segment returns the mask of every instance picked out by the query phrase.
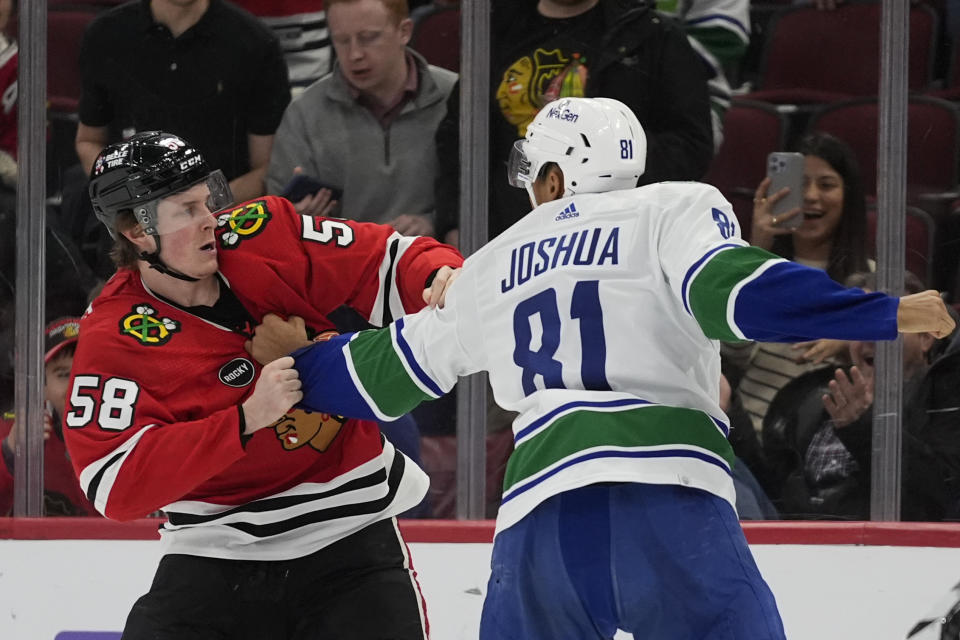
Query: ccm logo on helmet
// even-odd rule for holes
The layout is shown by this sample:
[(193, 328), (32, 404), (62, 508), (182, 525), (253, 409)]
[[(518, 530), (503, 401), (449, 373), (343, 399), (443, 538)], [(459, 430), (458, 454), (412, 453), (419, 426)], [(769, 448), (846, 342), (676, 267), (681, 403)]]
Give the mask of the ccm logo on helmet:
[(198, 155), (195, 155), (180, 162), (179, 169), (182, 171), (186, 170), (195, 165), (202, 163), (203, 161), (202, 157)]

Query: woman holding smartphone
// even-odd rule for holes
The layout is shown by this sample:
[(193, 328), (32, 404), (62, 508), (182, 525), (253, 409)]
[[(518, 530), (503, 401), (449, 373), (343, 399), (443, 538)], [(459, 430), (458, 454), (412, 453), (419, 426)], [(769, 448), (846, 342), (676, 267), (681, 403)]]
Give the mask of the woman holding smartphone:
[(788, 259), (824, 269), (834, 280), (841, 282), (851, 273), (868, 269), (866, 242), (866, 200), (856, 159), (850, 147), (838, 138), (824, 133), (815, 133), (803, 138), (799, 150), (804, 160), (802, 182), (798, 187), (802, 190), (800, 206), (779, 214), (777, 204), (790, 197), (792, 188), (788, 186), (770, 193), (771, 177), (765, 178), (756, 189), (750, 242), (755, 246), (770, 250)]
[[(756, 189), (750, 243), (790, 260), (825, 270), (836, 282), (843, 282), (850, 273), (873, 270), (873, 262), (867, 259), (866, 238), (866, 200), (855, 155), (846, 143), (828, 134), (814, 133), (802, 139), (799, 150), (803, 157), (802, 177), (794, 187), (771, 188), (771, 177), (765, 178)], [(764, 343), (726, 344), (723, 351), (729, 364), (742, 371), (738, 389), (740, 399), (758, 434), (770, 402), (776, 393), (794, 377), (828, 363), (833, 364), (845, 351), (845, 342), (821, 340), (796, 344)], [(777, 204), (802, 190), (800, 205), (784, 211)]]

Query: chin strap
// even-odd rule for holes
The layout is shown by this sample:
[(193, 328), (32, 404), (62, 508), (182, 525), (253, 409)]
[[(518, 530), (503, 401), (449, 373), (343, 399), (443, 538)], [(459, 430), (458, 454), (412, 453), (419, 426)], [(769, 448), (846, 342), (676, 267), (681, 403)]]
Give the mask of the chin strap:
[(195, 282), (200, 280), (187, 275), (170, 268), (161, 261), (159, 256), (160, 252), (160, 237), (154, 236), (157, 247), (156, 251), (152, 253), (144, 252), (139, 253), (139, 258), (149, 264), (151, 268), (156, 270), (161, 273), (177, 279), (189, 282)]

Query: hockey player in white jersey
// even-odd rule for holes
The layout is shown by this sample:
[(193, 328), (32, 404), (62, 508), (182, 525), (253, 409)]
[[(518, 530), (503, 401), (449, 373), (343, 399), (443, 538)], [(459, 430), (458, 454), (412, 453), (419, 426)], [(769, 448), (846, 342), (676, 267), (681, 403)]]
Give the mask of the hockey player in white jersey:
[[(514, 423), (515, 450), (509, 459), (494, 543), (491, 576), (481, 622), (481, 639), (538, 640), (612, 638), (620, 628), (639, 638), (757, 640), (785, 637), (773, 596), (754, 563), (735, 512), (728, 420), (718, 405), (720, 366), (717, 340), (894, 339), (899, 331), (948, 333), (954, 325), (935, 291), (899, 299), (840, 287), (820, 271), (788, 262), (742, 241), (730, 204), (710, 185), (688, 182), (633, 187), (644, 168), (646, 148), (642, 126), (624, 104), (608, 99), (567, 98), (544, 107), (515, 148), (509, 178), (529, 191), (534, 210), (467, 260), (457, 281), (446, 291), (445, 306), (405, 317), (383, 330), (345, 335), (294, 353), (308, 408), (384, 420), (404, 414), (419, 402), (449, 392), (459, 376), (486, 369), (498, 404), (520, 414)], [(303, 343), (297, 320), (271, 319), (258, 333), (252, 349), (258, 359), (272, 359)]]

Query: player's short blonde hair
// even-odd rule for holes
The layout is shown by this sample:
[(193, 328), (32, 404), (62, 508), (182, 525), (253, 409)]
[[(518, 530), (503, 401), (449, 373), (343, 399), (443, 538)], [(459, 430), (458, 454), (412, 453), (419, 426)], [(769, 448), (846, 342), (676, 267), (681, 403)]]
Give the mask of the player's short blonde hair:
[[(395, 19), (395, 24), (399, 24), (403, 20), (409, 17), (409, 8), (407, 0), (380, 0), (387, 9), (389, 13), (393, 15)], [(348, 4), (359, 0), (326, 0), (324, 8), (328, 12), (331, 7), (337, 4)]]
[(117, 268), (136, 268), (139, 260), (140, 250), (121, 232), (131, 230), (139, 224), (132, 210), (125, 209), (120, 211), (115, 219), (114, 224), (116, 234), (113, 246), (110, 252), (110, 256)]

